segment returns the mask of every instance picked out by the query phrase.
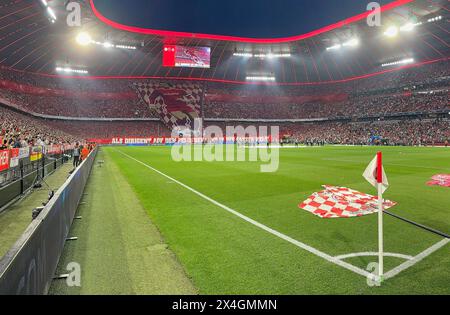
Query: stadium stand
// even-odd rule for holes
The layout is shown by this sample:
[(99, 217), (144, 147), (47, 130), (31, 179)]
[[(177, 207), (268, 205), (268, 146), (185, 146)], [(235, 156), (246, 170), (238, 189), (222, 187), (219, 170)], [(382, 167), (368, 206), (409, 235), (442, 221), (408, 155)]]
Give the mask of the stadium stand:
[[(424, 66), (386, 73), (375, 77), (342, 83), (300, 86), (255, 87), (214, 83), (209, 83), (205, 100), (205, 113), (208, 118), (311, 118), (319, 117), (339, 116), (347, 112), (351, 117), (380, 110), (376, 103), (381, 101), (364, 98), (373, 95), (392, 95), (433, 89), (448, 88), (450, 81), (449, 60)], [(149, 110), (138, 98), (132, 88), (133, 81), (128, 79), (92, 80), (73, 80), (67, 81), (45, 76), (29, 75), (1, 67), (0, 72), (0, 97), (25, 111), (41, 114), (58, 116), (102, 118), (158, 118), (157, 114)], [(417, 98), (409, 99), (392, 98), (383, 104), (382, 111), (393, 112), (441, 109), (443, 101), (435, 98), (431, 101), (423, 101)], [(336, 104), (332, 109), (325, 104), (347, 99), (348, 96), (352, 102)], [(274, 104), (258, 105), (262, 102), (269, 102), (271, 97), (275, 98)], [(229, 98), (232, 94), (231, 102), (214, 101)], [(239, 103), (238, 108), (228, 109), (234, 103)], [(312, 98), (316, 103), (307, 102)], [(441, 97), (447, 97), (444, 92)], [(322, 99), (316, 97), (322, 95)]]
[[(450, 105), (448, 101), (450, 76), (448, 60), (416, 68), (410, 68), (365, 79), (336, 84), (305, 86), (245, 86), (216, 83), (207, 83), (202, 112), (207, 124), (228, 120), (245, 124), (246, 120), (277, 120), (284, 134), (288, 134), (305, 143), (367, 144), (371, 136), (376, 135), (389, 140), (390, 144), (422, 144), (445, 143), (449, 138), (447, 120), (433, 120), (450, 112)], [(116, 137), (170, 136), (170, 130), (161, 123), (157, 112), (149, 109), (137, 96), (132, 87), (134, 81), (127, 79), (105, 80), (73, 80), (69, 82), (46, 76), (28, 75), (2, 68), (0, 72), (3, 89), (0, 90), (0, 99), (13, 110), (2, 107), (2, 142), (8, 146), (38, 142), (53, 143), (70, 142), (76, 139), (100, 139)], [(314, 124), (289, 124), (290, 120), (324, 119), (329, 122)], [(366, 119), (375, 120), (352, 124), (341, 119)], [(120, 121), (102, 121), (92, 124), (89, 119), (113, 118)], [(44, 120), (30, 115), (58, 118)], [(71, 118), (82, 118), (86, 121), (71, 120)], [(378, 122), (382, 118), (395, 120)], [(435, 114), (439, 117), (424, 117)], [(29, 115), (20, 114), (17, 110)]]
[(401, 95), (393, 96), (355, 98), (345, 102), (333, 103), (282, 104), (221, 103), (217, 102), (206, 104), (205, 109), (205, 117), (212, 118), (260, 119), (295, 119), (318, 118), (355, 117), (376, 116), (383, 116), (398, 113), (431, 112), (437, 111), (450, 110), (450, 106), (448, 103), (448, 92), (444, 92), (439, 94), (425, 95), (415, 95), (405, 96)]
[(18, 148), (37, 145), (67, 144), (75, 142), (76, 138), (63, 131), (50, 127), (44, 120), (20, 113), (14, 111), (10, 109), (0, 106), (0, 129), (1, 149)]
[(391, 121), (348, 123), (330, 123), (310, 125), (304, 125), (301, 127), (295, 126), (291, 129), (287, 128), (287, 133), (293, 135), (300, 143), (311, 144), (316, 144), (322, 142), (329, 144), (368, 145), (377, 143), (373, 137), (379, 137), (386, 140), (386, 144), (393, 145), (433, 145), (444, 144), (450, 137), (450, 120), (413, 120)]
[[(307, 145), (322, 145), (326, 144), (349, 145), (374, 145), (381, 144), (381, 138), (386, 145), (406, 145), (410, 146), (421, 145), (447, 145), (450, 138), (450, 120), (446, 119), (408, 119), (404, 120), (399, 120), (348, 122), (335, 122), (331, 121), (302, 123), (284, 123), (268, 124), (266, 123), (256, 124), (257, 127), (262, 126), (275, 126), (279, 127), (280, 136), (285, 142), (302, 144)], [(210, 125), (217, 125), (221, 127), (225, 130), (227, 124), (214, 122)], [(255, 123), (241, 123), (243, 127), (255, 126)], [(207, 123), (204, 125), (208, 126), (211, 124)]]
[(171, 132), (160, 121), (119, 121), (113, 122), (97, 121), (93, 122), (89, 121), (51, 120), (47, 122), (49, 126), (61, 130), (81, 139), (110, 139), (116, 137), (160, 137), (171, 136)]

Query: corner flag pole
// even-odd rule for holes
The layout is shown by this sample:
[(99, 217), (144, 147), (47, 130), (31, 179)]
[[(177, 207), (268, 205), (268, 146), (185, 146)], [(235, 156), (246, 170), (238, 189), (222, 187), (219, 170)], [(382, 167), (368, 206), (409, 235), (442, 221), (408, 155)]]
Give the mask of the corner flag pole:
[(382, 152), (377, 152), (377, 172), (378, 194), (378, 236), (379, 258), (379, 278), (381, 283), (383, 276), (383, 268), (384, 270), (383, 263), (383, 210), (384, 212), (383, 205), (383, 196), (382, 198), (383, 188), (382, 184), (383, 182), (383, 175), (382, 156)]

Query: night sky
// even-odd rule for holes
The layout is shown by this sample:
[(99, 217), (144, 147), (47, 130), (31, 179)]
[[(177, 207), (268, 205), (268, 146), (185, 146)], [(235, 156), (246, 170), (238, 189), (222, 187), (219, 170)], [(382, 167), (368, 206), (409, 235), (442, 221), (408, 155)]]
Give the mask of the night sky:
[[(106, 17), (122, 24), (153, 29), (186, 32), (258, 38), (272, 38), (292, 36), (303, 34), (337, 22), (365, 11), (369, 0), (227, 0), (223, 1), (213, 0), (95, 0), (95, 6)], [(382, 5), (394, 1), (390, 0), (377, 1)]]

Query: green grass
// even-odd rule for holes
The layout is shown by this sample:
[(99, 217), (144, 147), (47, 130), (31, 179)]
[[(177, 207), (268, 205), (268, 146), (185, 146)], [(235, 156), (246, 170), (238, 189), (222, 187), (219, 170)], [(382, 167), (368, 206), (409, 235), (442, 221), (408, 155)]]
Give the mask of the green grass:
[(70, 231), (70, 236), (78, 236), (78, 241), (67, 242), (62, 256), (59, 262), (57, 274), (67, 273), (66, 266), (73, 261), (81, 266), (81, 287), (69, 287), (64, 280), (53, 281), (49, 294), (193, 294), (197, 292), (174, 255), (167, 247), (158, 230), (152, 223), (127, 182), (123, 177), (117, 166), (108, 159), (103, 152), (99, 152), (96, 161), (106, 159), (106, 163), (102, 166), (95, 163), (82, 202), (77, 212), (77, 216), (82, 216), (82, 220), (75, 220)]
[(50, 187), (44, 184), (42, 188), (35, 189), (24, 198), (11, 205), (8, 209), (0, 214), (0, 258), (4, 256), (24, 232), (31, 223), (32, 219), (32, 210), (36, 207), (42, 206), (42, 203), (47, 201), (50, 188), (56, 191), (64, 182), (65, 182), (69, 175), (69, 171), (73, 169), (71, 162), (70, 162), (63, 165), (52, 174), (45, 179), (45, 181)]
[[(450, 294), (450, 261), (449, 244), (378, 287), (369, 287), (363, 277), (303, 250), (249, 223), (215, 205), (120, 153), (124, 152), (223, 204), (267, 226), (330, 255), (336, 255), (377, 250), (377, 215), (348, 219), (322, 219), (298, 208), (298, 204), (326, 184), (344, 186), (374, 194), (376, 190), (361, 177), (363, 172), (378, 148), (358, 147), (338, 147), (282, 149), (280, 153), (280, 167), (276, 173), (260, 173), (260, 162), (173, 162), (168, 147), (119, 147), (103, 149), (106, 163), (114, 163), (131, 187), (153, 223), (157, 226), (170, 250), (175, 254), (200, 294), (441, 294)], [(384, 197), (399, 202), (392, 212), (450, 234), (450, 188), (430, 187), (425, 184), (433, 174), (450, 173), (450, 150), (443, 148), (421, 148), (387, 147), (383, 149), (386, 172), (391, 185)], [(442, 239), (442, 238), (385, 215), (385, 251), (415, 256)], [(376, 257), (359, 257), (346, 260), (364, 270), (371, 261), (376, 261)], [(387, 270), (397, 266), (403, 261), (389, 257), (385, 259)], [(118, 222), (125, 229), (132, 231), (134, 227), (131, 221)], [(96, 258), (87, 253), (85, 258), (95, 267)], [(117, 241), (114, 237), (102, 246), (111, 246)], [(103, 228), (100, 224), (89, 233)]]

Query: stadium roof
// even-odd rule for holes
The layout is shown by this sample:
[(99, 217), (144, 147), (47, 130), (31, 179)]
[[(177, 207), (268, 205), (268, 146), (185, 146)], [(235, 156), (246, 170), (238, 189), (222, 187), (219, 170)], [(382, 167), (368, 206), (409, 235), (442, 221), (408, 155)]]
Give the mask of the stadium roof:
[[(369, 27), (366, 20), (367, 11), (356, 15), (330, 17), (330, 24), (300, 34), (282, 38), (276, 36), (269, 38), (232, 36), (228, 34), (196, 33), (178, 28), (161, 30), (146, 28), (150, 25), (128, 25), (123, 23), (130, 21), (113, 20), (111, 13), (103, 12), (91, 0), (75, 1), (81, 4), (82, 12), (81, 27), (69, 27), (66, 22), (68, 0), (8, 0), (0, 4), (0, 64), (15, 70), (56, 76), (56, 67), (67, 66), (89, 70), (89, 76), (100, 77), (153, 77), (186, 78), (222, 81), (244, 81), (247, 75), (274, 75), (278, 83), (300, 84), (346, 80), (357, 77), (362, 77), (401, 66), (382, 67), (383, 64), (411, 58), (417, 63), (446, 59), (450, 56), (449, 11), (450, 7), (447, 0), (400, 0), (387, 3), (383, 9), (381, 27)], [(211, 69), (177, 68), (166, 68), (162, 66), (162, 53), (164, 44), (211, 47), (212, 56)], [(136, 46), (137, 50), (117, 49), (95, 45), (81, 46), (74, 40), (81, 31), (89, 33), (93, 40), (129, 46)], [(390, 25), (400, 27), (410, 24), (419, 24), (411, 32), (401, 32), (396, 38), (389, 38), (383, 34)], [(291, 57), (269, 59), (237, 57), (232, 55), (237, 52), (260, 54), (288, 53)], [(358, 39), (360, 45), (339, 49), (326, 49), (353, 40)], [(56, 18), (55, 24), (51, 22), (51, 15), (44, 3), (53, 10)], [(430, 20), (440, 16), (443, 18)]]
[[(299, 0), (229, 0), (220, 2), (203, 0), (131, 0), (127, 1), (117, 0), (89, 0), (96, 16), (106, 23), (120, 29), (133, 31), (138, 33), (177, 36), (183, 35), (190, 37), (194, 35), (199, 38), (226, 40), (234, 40), (246, 42), (273, 43), (294, 41), (309, 35), (313, 35), (320, 31), (325, 31), (338, 22), (346, 20), (350, 21), (361, 17), (361, 13), (367, 10), (368, 2), (357, 0)], [(383, 0), (378, 2), (386, 10), (399, 6), (412, 0), (399, 1)]]

